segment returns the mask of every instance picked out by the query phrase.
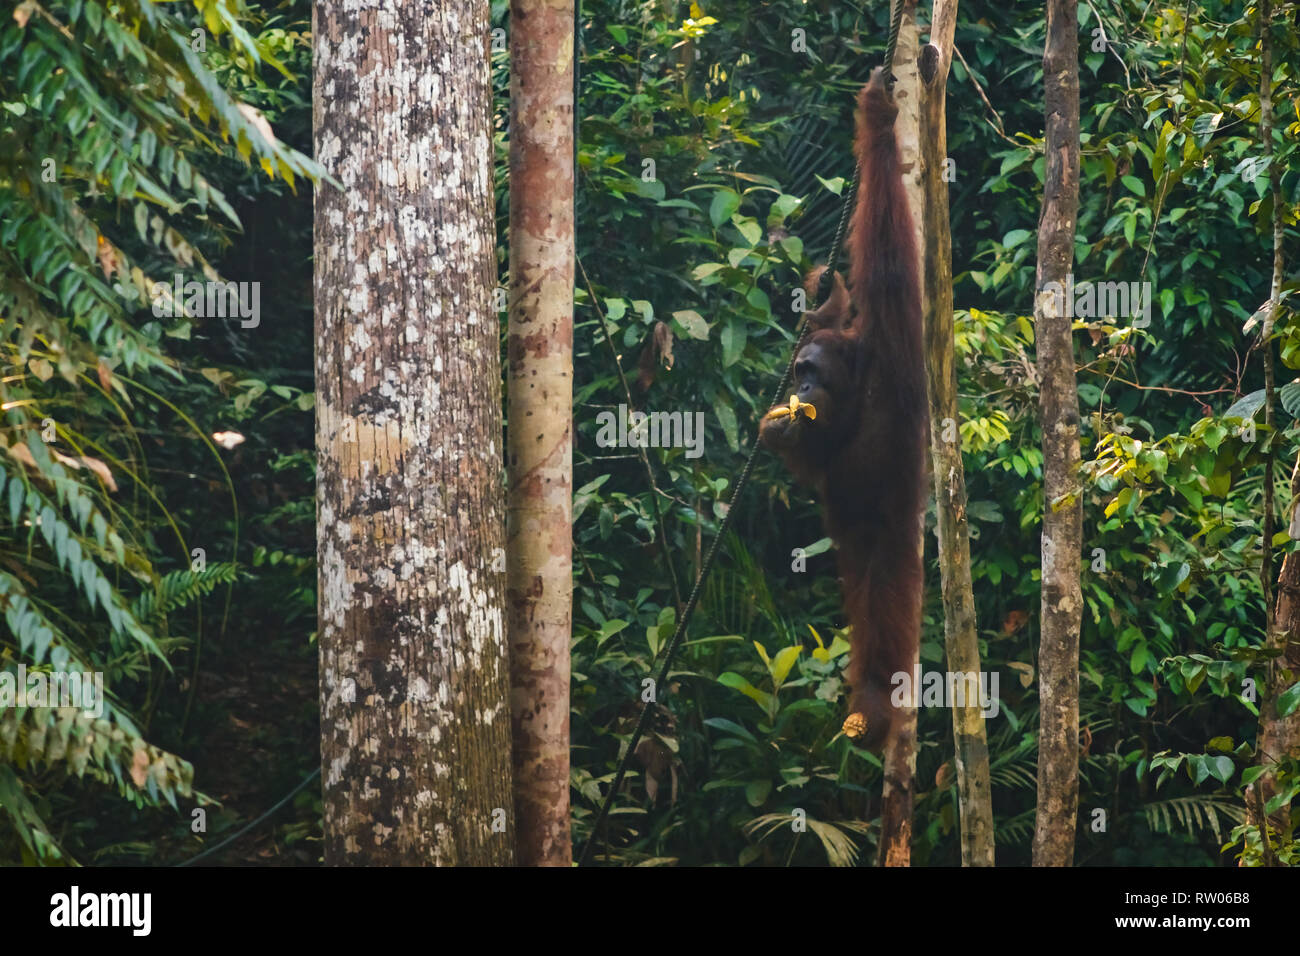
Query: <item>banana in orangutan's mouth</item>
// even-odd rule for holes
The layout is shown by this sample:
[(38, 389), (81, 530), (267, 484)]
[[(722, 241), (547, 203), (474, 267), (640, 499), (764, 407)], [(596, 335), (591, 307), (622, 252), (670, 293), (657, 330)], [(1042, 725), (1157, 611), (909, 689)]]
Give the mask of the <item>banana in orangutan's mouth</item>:
[(772, 419), (787, 417), (797, 418), (801, 416), (805, 417), (809, 420), (815, 420), (817, 412), (815, 406), (809, 403), (800, 402), (797, 395), (791, 395), (788, 406), (779, 406), (772, 409), (766, 414), (765, 418)]

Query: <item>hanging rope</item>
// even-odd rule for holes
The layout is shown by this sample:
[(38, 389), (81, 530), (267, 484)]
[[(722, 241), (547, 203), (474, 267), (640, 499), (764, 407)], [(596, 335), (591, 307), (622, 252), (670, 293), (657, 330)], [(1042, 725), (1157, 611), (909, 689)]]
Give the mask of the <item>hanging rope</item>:
[[(840, 217), (827, 260), (827, 267), (820, 279), (818, 289), (818, 304), (824, 303), (830, 292), (858, 184), (860, 170), (855, 166), (853, 177), (845, 188)], [(888, 85), (891, 91), (895, 81), (892, 71), (903, 12), (903, 0), (892, 0), (891, 18), (884, 61)], [(803, 337), (802, 332), (796, 344), (795, 352)], [(784, 381), (778, 393), (785, 387)]]
[[(760, 446), (756, 439), (735, 486), (722, 521), (706, 555), (671, 639), (666, 648), (663, 662), (654, 683), (654, 693), (667, 685), (670, 669), (706, 581), (713, 567), (721, 544), (730, 528), (737, 505), (751, 475)], [(642, 708), (626, 748), (621, 757), (616, 772), (592, 826), (590, 835), (578, 860), (579, 867), (587, 864), (624, 778), (631, 759), (648, 725), (654, 701), (650, 700)], [(845, 190), (840, 217), (827, 260), (828, 265), (819, 282), (819, 302), (823, 302), (830, 290), (858, 184), (859, 170), (855, 168), (854, 174)], [(903, 0), (892, 0), (891, 20), (884, 62), (891, 87), (893, 83), (892, 69), (903, 12)], [(807, 332), (807, 325), (801, 318), (799, 331), (789, 361), (768, 405), (772, 407), (782, 399), (792, 377), (795, 360)]]
[(892, 6), (891, 19), (884, 61), (884, 67), (888, 77), (888, 82), (891, 89), (895, 81), (892, 71), (903, 14), (903, 0), (892, 0)]
[(187, 867), (204, 858), (219, 851), (258, 825), (277, 811), (320, 774), (321, 770), (318, 766), (294, 788), (280, 800), (260, 816), (249, 823), (221, 842), (175, 865), (177, 867)]

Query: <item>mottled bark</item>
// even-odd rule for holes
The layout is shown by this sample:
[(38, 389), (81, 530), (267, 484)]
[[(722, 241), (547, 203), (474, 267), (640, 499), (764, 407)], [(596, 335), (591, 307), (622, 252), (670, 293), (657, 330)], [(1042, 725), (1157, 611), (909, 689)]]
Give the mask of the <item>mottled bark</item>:
[(513, 0), (511, 5), (510, 242), (508, 429), (508, 628), (511, 657), (511, 698), (518, 853), (520, 864), (569, 866), (572, 859), (569, 812), (569, 701), (572, 574), (572, 434), (574, 205), (573, 0)]
[[(920, 141), (922, 152), (924, 208), (923, 282), (931, 430), (931, 456), (934, 479), (946, 657), (949, 672), (978, 674), (981, 670), (971, 572), (966, 490), (959, 427), (953, 310), (951, 235), (948, 198), (949, 180), (945, 178), (946, 144), (946, 84), (952, 57), (957, 0), (934, 0), (929, 43), (924, 54)], [(951, 707), (960, 817), (961, 855), (963, 866), (993, 866), (994, 839), (988, 747), (984, 715), (978, 698)]]
[[(1292, 552), (1284, 558), (1278, 579), (1275, 621), (1268, 643), (1282, 651), (1281, 657), (1270, 663), (1260, 713), (1257, 748), (1260, 765), (1267, 769), (1247, 790), (1246, 805), (1250, 822), (1257, 827), (1261, 825), (1261, 810), (1278, 790), (1271, 769), (1283, 758), (1300, 759), (1300, 710), (1285, 717), (1277, 716), (1276, 696), (1300, 679), (1300, 552)], [(1261, 844), (1266, 864), (1275, 865), (1273, 847), (1290, 836), (1290, 804), (1286, 803), (1269, 816), (1270, 836), (1267, 844)], [(1300, 459), (1296, 460), (1291, 479), (1290, 534), (1293, 539), (1300, 538)]]
[[(886, 739), (882, 753), (883, 773), (882, 803), (877, 865), (909, 867), (914, 803), (917, 715), (916, 706), (906, 706), (895, 723), (894, 733)], [(904, 9), (892, 70), (896, 80), (894, 95), (900, 111), (895, 126), (902, 164), (904, 183), (920, 249), (922, 197), (920, 190), (920, 165), (917, 56), (918, 42), (915, 0), (908, 0)], [(916, 546), (923, 550), (923, 526), (918, 524)], [(911, 672), (916, 673), (919, 656), (911, 663)]]
[(328, 864), (510, 864), (513, 853), (507, 654), (504, 624), (504, 531), (498, 322), (491, 307), (494, 247), (487, 4), (476, 0), (320, 2), (314, 8), (315, 57), (313, 99), (316, 156), (344, 187), (321, 186), (315, 195), (315, 268), (320, 676), (325, 859)]
[(1082, 521), (1078, 469), (1080, 460), (1078, 399), (1070, 313), (1063, 289), (1072, 268), (1078, 205), (1079, 165), (1079, 112), (1077, 3), (1073, 0), (1047, 0), (1047, 38), (1043, 60), (1045, 95), (1045, 167), (1044, 196), (1038, 234), (1035, 317), (1044, 475), (1044, 510), (1041, 543), (1041, 627), (1039, 657), (1040, 733), (1038, 743), (1038, 798), (1032, 862), (1037, 866), (1068, 866), (1073, 861), (1078, 799), (1078, 653), (1082, 606), (1080, 576), (1081, 530)]
[[(1284, 206), (1281, 191), (1281, 170), (1274, 161), (1268, 168), (1272, 206), (1273, 256), (1270, 296), (1261, 333), (1266, 375), (1265, 418), (1270, 449), (1266, 462), (1266, 487), (1261, 578), (1267, 607), (1266, 638), (1269, 645), (1282, 651), (1281, 657), (1269, 663), (1265, 699), (1261, 702), (1257, 747), (1260, 763), (1267, 771), (1248, 788), (1246, 800), (1250, 822), (1261, 829), (1261, 847), (1266, 865), (1276, 865), (1273, 841), (1290, 839), (1290, 803), (1284, 804), (1268, 817), (1272, 835), (1265, 834), (1261, 810), (1278, 790), (1272, 768), (1284, 757), (1300, 758), (1300, 710), (1282, 718), (1276, 707), (1277, 696), (1300, 679), (1300, 555), (1292, 551), (1283, 561), (1276, 592), (1276, 614), (1269, 604), (1272, 581), (1271, 541), (1273, 532), (1272, 480), (1275, 391), (1272, 336), (1277, 317), (1284, 274)], [(1259, 8), (1261, 51), (1260, 109), (1259, 132), (1264, 156), (1273, 159), (1273, 53), (1269, 30), (1273, 17), (1272, 0), (1263, 0)], [(1292, 473), (1289, 531), (1293, 539), (1300, 538), (1300, 459)]]

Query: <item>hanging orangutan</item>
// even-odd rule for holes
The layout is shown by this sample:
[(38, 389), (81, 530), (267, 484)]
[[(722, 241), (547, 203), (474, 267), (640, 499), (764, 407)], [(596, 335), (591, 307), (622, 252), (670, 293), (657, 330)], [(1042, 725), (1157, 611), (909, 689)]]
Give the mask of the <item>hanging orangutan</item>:
[[(855, 148), (860, 182), (848, 238), (849, 285), (835, 273), (827, 302), (808, 316), (809, 333), (795, 359), (793, 396), (767, 413), (760, 427), (760, 441), (778, 452), (795, 478), (814, 487), (822, 503), (826, 527), (836, 546), (845, 613), (851, 626), (850, 707), (844, 730), (857, 744), (874, 750), (887, 738), (900, 711), (890, 703), (894, 674), (911, 675), (919, 638), (923, 572), (919, 542), (920, 517), (924, 504), (928, 413), (923, 354), (922, 310), (913, 224), (904, 188), (894, 124), (898, 111), (882, 70), (878, 68), (858, 95)], [(824, 266), (806, 277), (807, 294), (816, 297)]]

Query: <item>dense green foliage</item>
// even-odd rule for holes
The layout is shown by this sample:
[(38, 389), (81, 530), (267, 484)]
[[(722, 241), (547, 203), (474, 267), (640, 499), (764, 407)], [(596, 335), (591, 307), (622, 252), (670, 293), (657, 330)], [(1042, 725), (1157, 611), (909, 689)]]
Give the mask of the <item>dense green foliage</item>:
[[(1079, 279), (1152, 283), (1150, 323), (1107, 314), (1079, 320), (1080, 401), (1085, 417), (1085, 614), (1082, 663), (1083, 771), (1079, 860), (1085, 863), (1214, 863), (1243, 816), (1241, 772), (1249, 765), (1257, 705), (1241, 698), (1243, 677), (1256, 676), (1263, 621), (1259, 583), (1262, 458), (1276, 456), (1279, 502), (1289, 502), (1285, 473), (1296, 452), (1293, 431), (1241, 439), (1243, 420), (1261, 405), (1228, 406), (1262, 384), (1260, 350), (1243, 324), (1268, 296), (1272, 216), (1257, 136), (1258, 74), (1254, 15), (1211, 4), (1184, 24), (1182, 8), (1110, 5), (1103, 28), (1115, 46), (1093, 49), (1095, 15), (1081, 7), (1084, 152), (1075, 272)], [(766, 4), (737, 13), (710, 5), (710, 21), (666, 22), (653, 7), (618, 6), (585, 28), (580, 253), (601, 308), (585, 298), (579, 333), (575, 772), (580, 837), (616, 751), (608, 736), (628, 733), (638, 692), (673, 624), (676, 602), (666, 560), (689, 582), (707, 538), (785, 358), (793, 322), (789, 299), (799, 272), (826, 249), (836, 205), (821, 182), (847, 174), (848, 95), (883, 44), (886, 4), (862, 14), (836, 5)], [(654, 735), (638, 755), (643, 773), (614, 820), (612, 851), (623, 861), (843, 863), (872, 841), (867, 824), (878, 809), (879, 766), (838, 738), (841, 643), (827, 639), (839, 619), (831, 560), (809, 497), (766, 459), (710, 586)], [(973, 564), (984, 668), (1000, 673), (1001, 713), (989, 723), (1000, 861), (1027, 863), (1035, 796), (1038, 533), (1042, 502), (1032, 331), (1034, 237), (1042, 188), (1041, 9), (962, 5), (949, 107), (949, 151), (957, 171), (951, 192), (964, 447), (971, 501)], [(675, 334), (674, 363), (637, 402), (651, 409), (705, 409), (710, 430), (704, 459), (652, 450), (668, 534), (660, 546), (644, 471), (631, 451), (596, 449), (593, 409), (625, 401), (600, 330), (599, 310), (627, 367), (662, 320)], [(927, 708), (921, 712), (915, 862), (957, 862), (949, 713)], [(1277, 100), (1294, 103), (1296, 47), (1288, 9), (1274, 30)], [(1274, 135), (1291, 231), (1297, 189), (1294, 112)], [(933, 561), (922, 666), (943, 668), (936, 571)], [(781, 825), (799, 808), (807, 814), (812, 841)], [(806, 574), (792, 573), (791, 548), (811, 545)], [(811, 54), (791, 53), (791, 28), (805, 29)], [(657, 165), (655, 182), (638, 176), (647, 156)]]
[[(58, 863), (167, 858), (168, 848), (144, 842), (137, 807), (184, 801), (185, 821), (170, 828), (177, 837), (190, 831), (189, 807), (213, 802), (186, 756), (212, 728), (190, 729), (203, 630), (232, 645), (230, 618), (252, 626), (267, 612), (231, 603), (239, 576), (241, 597), (270, 582), (261, 603), (282, 623), (298, 613), (303, 645), (315, 603), (311, 563), (298, 562), (299, 599), (283, 603), (291, 584), (255, 569), (260, 533), (240, 541), (238, 506), (258, 508), (251, 523), (259, 530), (276, 524), (275, 509), (249, 493), (248, 473), (232, 478), (213, 433), (249, 430), (260, 453), (241, 450), (232, 459), (301, 474), (292, 511), (307, 518), (305, 552), (311, 554), (310, 458), (274, 451), (310, 446), (310, 375), (271, 388), (301, 419), (287, 441), (278, 444), (274, 424), (245, 427), (267, 385), (251, 368), (244, 323), (197, 318), (178, 309), (158, 309), (155, 283), (212, 279), (240, 257), (226, 250), (233, 236), (250, 245), (237, 208), (256, 195), (282, 196), (318, 168), (290, 146), (263, 136), (258, 112), (305, 104), (297, 84), (309, 75), (310, 43), (279, 25), (251, 35), (242, 4), (220, 0), (187, 6), (76, 1), (23, 5), (0, 23), (0, 318), (5, 369), (0, 398), (5, 415), (1, 467), (0, 590), (7, 627), (0, 634), (0, 664), (6, 672), (102, 673), (106, 699), (102, 715), (88, 716), (79, 706), (0, 709), (0, 859)], [(300, 274), (295, 309), (308, 321), (286, 363), (310, 368), (310, 297)], [(259, 79), (258, 64), (279, 65), (283, 91)], [(223, 598), (203, 617), (199, 600), (219, 587)], [(309, 227), (293, 236), (300, 261)], [(232, 87), (252, 106), (231, 99)]]
[[(303, 1), (70, 2), (21, 5), (0, 34), (0, 344), (5, 349), (0, 502), (0, 667), (103, 672), (110, 703), (102, 724), (40, 710), (0, 709), (0, 861), (172, 863), (198, 851), (189, 810), (214, 799), (207, 839), (259, 814), (316, 765), (309, 198), (310, 73), (309, 6)], [(1254, 7), (1116, 2), (1080, 8), (1084, 145), (1075, 273), (1080, 279), (1152, 283), (1151, 324), (1105, 315), (1078, 320), (1085, 521), (1080, 863), (1209, 865), (1233, 862), (1259, 705), (1242, 698), (1242, 678), (1259, 676), (1264, 615), (1259, 582), (1263, 462), (1272, 455), (1280, 513), (1286, 514), (1300, 390), (1282, 390), (1275, 433), (1262, 424), (1262, 352), (1275, 347), (1279, 368), (1300, 368), (1300, 327), (1287, 300), (1272, 344), (1249, 319), (1268, 295), (1272, 209), (1257, 131), (1259, 68)], [(573, 764), (575, 839), (581, 841), (725, 504), (793, 340), (792, 290), (828, 247), (849, 162), (849, 101), (882, 49), (888, 4), (749, 2), (686, 5), (585, 0), (582, 19), (576, 336)], [(764, 455), (748, 491), (610, 827), (611, 854), (621, 862), (820, 864), (870, 860), (879, 805), (879, 764), (838, 738), (845, 645), (832, 554), (810, 495)], [(984, 669), (1000, 674), (1000, 713), (989, 721), (999, 862), (1027, 863), (1035, 799), (1038, 526), (1043, 508), (1031, 304), (1042, 169), (1042, 8), (970, 0), (961, 6), (949, 108), (955, 295), (974, 578)], [(950, 713), (921, 710), (914, 862), (958, 862)], [(629, 402), (616, 366), (626, 371), (635, 407), (704, 414), (703, 455), (649, 448), (650, 477), (635, 449), (600, 447), (596, 414)], [(183, 275), (262, 282), (263, 323), (151, 315), (151, 281)], [(1288, 251), (1296, 250), (1298, 41), (1288, 3), (1272, 31)], [(290, 846), (320, 830), (311, 790), (224, 859), (315, 859)], [(501, 267), (504, 271), (507, 56), (494, 44)], [(944, 667), (933, 536), (928, 534), (924, 667)], [(232, 96), (263, 111), (280, 142), (269, 142)], [(782, 825), (801, 810), (814, 840)], [(1096, 49), (1097, 12), (1112, 45)], [(1293, 548), (1282, 520), (1275, 547)], [(1283, 797), (1299, 784), (1284, 767)]]

